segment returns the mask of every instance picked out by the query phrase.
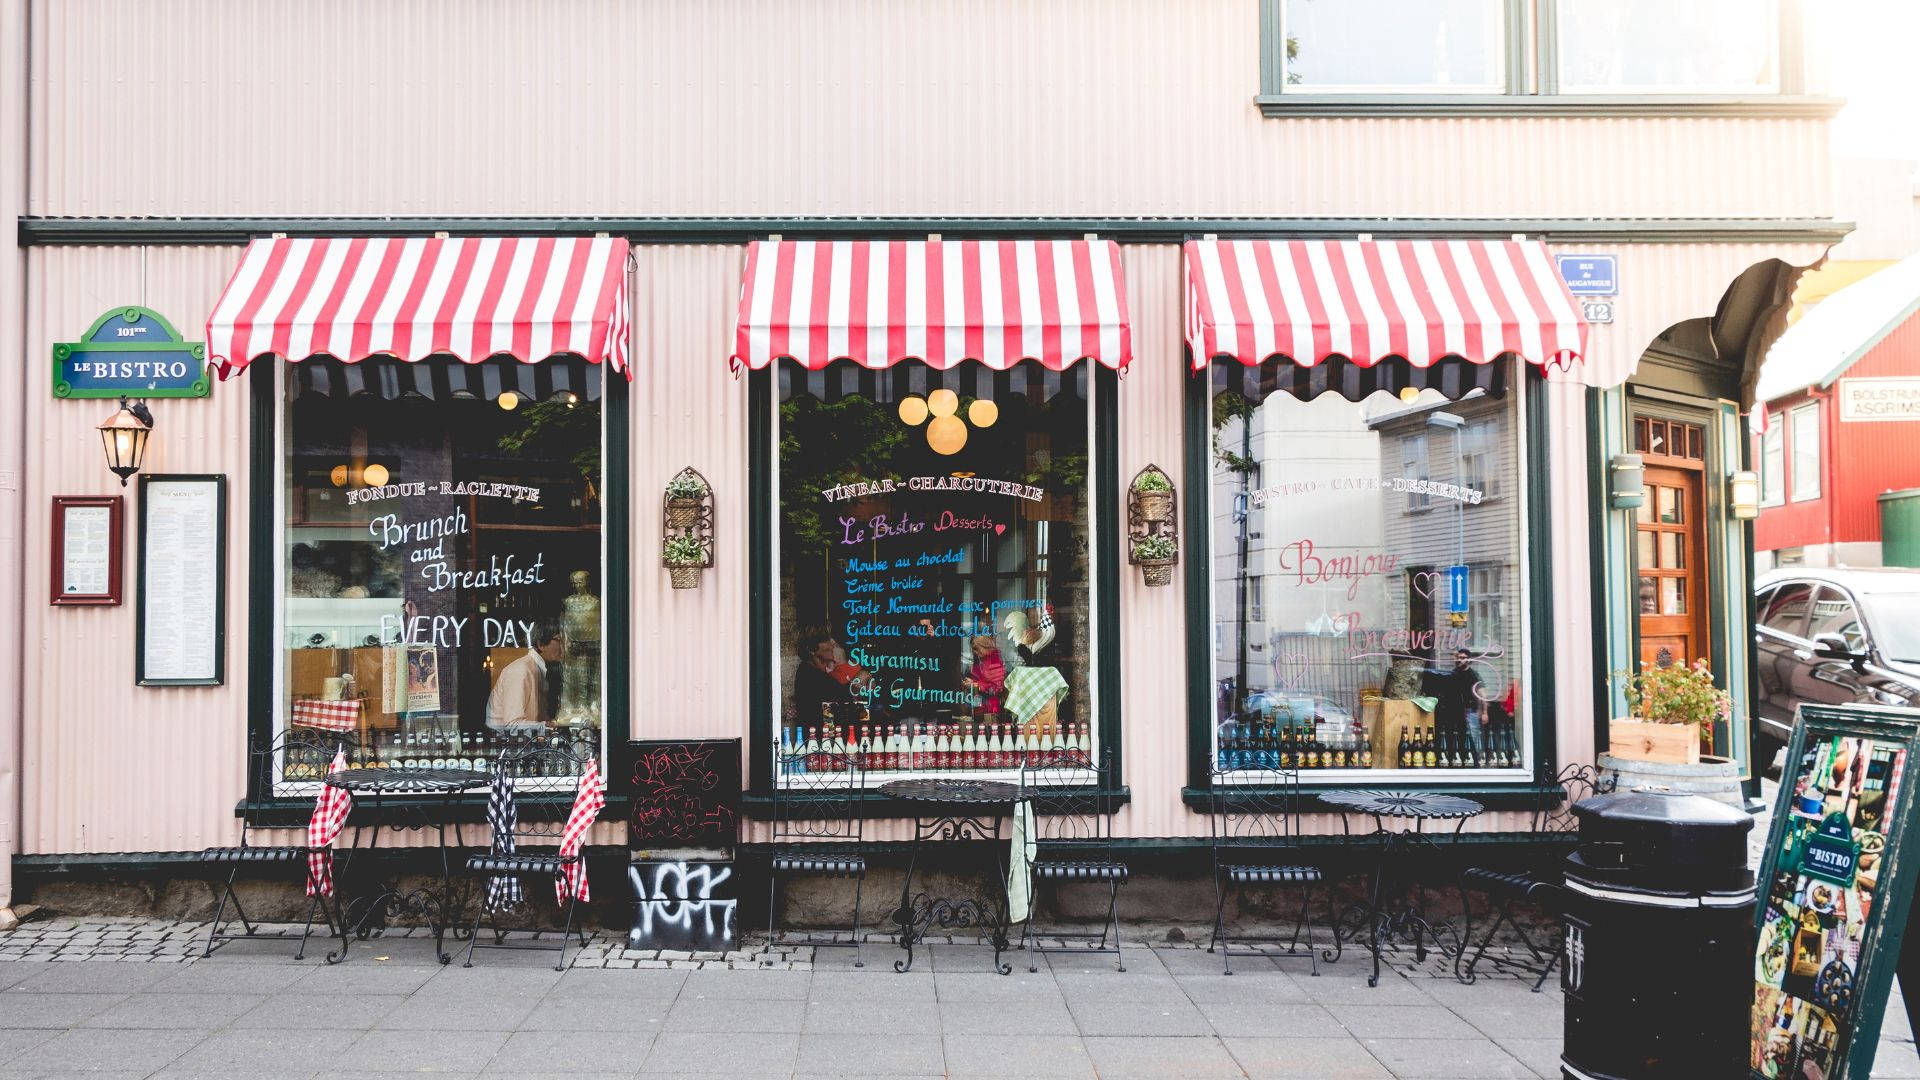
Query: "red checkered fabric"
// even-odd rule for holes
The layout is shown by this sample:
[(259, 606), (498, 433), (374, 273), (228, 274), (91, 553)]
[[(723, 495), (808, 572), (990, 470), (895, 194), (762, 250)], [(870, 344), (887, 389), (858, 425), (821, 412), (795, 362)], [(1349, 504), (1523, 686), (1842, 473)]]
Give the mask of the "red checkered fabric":
[(356, 699), (338, 700), (300, 699), (293, 702), (291, 718), (293, 725), (333, 732), (349, 732), (354, 730), (360, 720), (363, 701)]
[(559, 853), (564, 861), (560, 878), (556, 882), (557, 901), (564, 905), (570, 893), (582, 902), (589, 901), (588, 878), (583, 859), (577, 858), (585, 839), (600, 811), (606, 805), (606, 787), (596, 761), (588, 760), (579, 784), (576, 800), (571, 809), (562, 834)]
[[(351, 795), (346, 789), (323, 784), (307, 829), (309, 872), (306, 887), (307, 895), (332, 897), (334, 893), (331, 846), (346, 822), (352, 805)], [(346, 769), (346, 757), (342, 749), (338, 752), (329, 769), (330, 774)]]

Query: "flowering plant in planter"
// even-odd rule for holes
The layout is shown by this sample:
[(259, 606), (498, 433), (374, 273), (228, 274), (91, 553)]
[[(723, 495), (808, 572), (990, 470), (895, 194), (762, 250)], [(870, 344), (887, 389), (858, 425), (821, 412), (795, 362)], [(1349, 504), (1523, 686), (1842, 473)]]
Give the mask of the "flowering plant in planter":
[(1132, 548), (1132, 553), (1136, 562), (1151, 562), (1174, 559), (1176, 552), (1176, 545), (1172, 539), (1163, 535), (1151, 535), (1135, 541)]
[(1632, 717), (1651, 723), (1704, 725), (1731, 717), (1732, 700), (1728, 692), (1715, 686), (1705, 660), (1701, 658), (1692, 665), (1676, 664), (1664, 667), (1643, 663), (1639, 673), (1622, 673), (1624, 691)]

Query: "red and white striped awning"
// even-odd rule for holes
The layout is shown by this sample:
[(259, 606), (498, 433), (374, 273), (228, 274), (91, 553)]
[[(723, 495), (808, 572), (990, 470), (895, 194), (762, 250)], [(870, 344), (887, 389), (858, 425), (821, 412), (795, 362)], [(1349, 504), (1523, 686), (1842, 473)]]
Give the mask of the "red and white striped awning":
[(1223, 356), (1251, 366), (1280, 355), (1303, 367), (1337, 356), (1365, 368), (1393, 356), (1423, 369), (1450, 355), (1485, 364), (1509, 352), (1546, 368), (1569, 367), (1585, 353), (1588, 329), (1544, 245), (1536, 241), (1202, 240), (1185, 244), (1187, 280), (1186, 338), (1196, 370)]
[(772, 241), (751, 243), (744, 273), (732, 363), (759, 369), (784, 356), (817, 370), (836, 360), (850, 359), (870, 368), (884, 368), (905, 359), (919, 359), (941, 370), (971, 359), (998, 370), (1032, 359), (1057, 372), (1086, 357), (1119, 370), (1131, 360), (1131, 335), (1118, 245), (1097, 240)]
[(209, 319), (205, 336), (210, 364), (223, 380), (261, 354), (275, 354), (295, 362), (320, 353), (351, 363), (381, 353), (408, 362), (443, 353), (473, 364), (502, 353), (530, 363), (563, 352), (627, 373), (627, 241), (623, 238), (553, 238), (267, 239), (252, 241)]

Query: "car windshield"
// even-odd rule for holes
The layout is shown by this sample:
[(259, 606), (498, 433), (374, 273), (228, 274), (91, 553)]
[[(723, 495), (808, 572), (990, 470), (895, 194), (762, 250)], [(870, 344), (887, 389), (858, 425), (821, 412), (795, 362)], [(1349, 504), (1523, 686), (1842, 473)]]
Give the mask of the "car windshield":
[(1862, 594), (1879, 651), (1887, 660), (1920, 663), (1920, 580), (1910, 583), (1903, 580), (1899, 591), (1877, 590)]

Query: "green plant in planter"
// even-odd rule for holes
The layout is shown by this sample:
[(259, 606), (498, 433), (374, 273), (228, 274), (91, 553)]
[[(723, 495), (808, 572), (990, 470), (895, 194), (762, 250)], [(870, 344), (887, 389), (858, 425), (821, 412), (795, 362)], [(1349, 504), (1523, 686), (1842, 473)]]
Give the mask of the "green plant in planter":
[(1133, 558), (1142, 561), (1162, 561), (1174, 558), (1177, 550), (1173, 538), (1163, 535), (1151, 535), (1135, 541), (1132, 547)]
[(706, 551), (704, 545), (697, 538), (690, 536), (677, 536), (667, 540), (663, 546), (663, 561), (669, 565), (701, 565), (705, 563)]
[(669, 499), (682, 500), (692, 500), (701, 498), (707, 493), (708, 487), (699, 477), (686, 473), (676, 474), (665, 486), (665, 494)]
[(1731, 717), (1732, 700), (1728, 692), (1715, 686), (1705, 660), (1701, 658), (1692, 665), (1676, 664), (1664, 667), (1643, 663), (1638, 673), (1614, 672), (1620, 678), (1632, 718), (1652, 723), (1693, 725), (1699, 727)]
[(1142, 493), (1157, 492), (1171, 492), (1172, 488), (1171, 481), (1164, 474), (1157, 472), (1145, 472), (1140, 475), (1133, 484), (1134, 490)]

